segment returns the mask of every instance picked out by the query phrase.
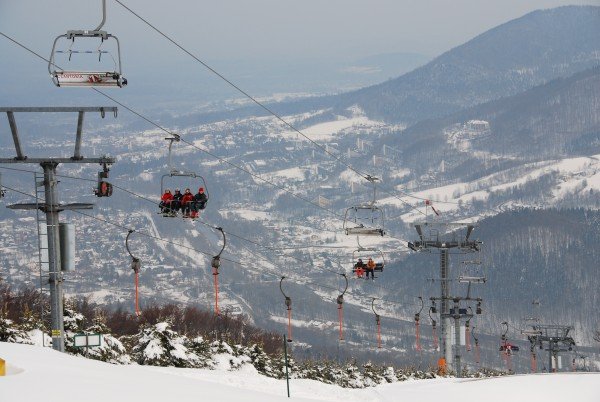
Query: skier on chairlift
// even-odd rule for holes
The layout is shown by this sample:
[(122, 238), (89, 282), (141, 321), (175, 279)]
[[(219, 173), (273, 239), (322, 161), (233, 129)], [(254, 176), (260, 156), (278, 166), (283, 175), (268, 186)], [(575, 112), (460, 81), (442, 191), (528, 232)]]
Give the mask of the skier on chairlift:
[(372, 258), (369, 258), (367, 262), (366, 269), (366, 279), (370, 278), (369, 277), (369, 273), (371, 275), (371, 279), (374, 280), (374, 270), (376, 266), (376, 265)]
[(172, 207), (173, 195), (170, 190), (171, 189), (166, 189), (164, 193), (161, 197), (161, 201), (159, 205), (161, 212), (162, 213), (166, 215), (171, 215), (173, 214)]
[(184, 218), (187, 218), (193, 215), (192, 208), (193, 210), (193, 201), (194, 197), (191, 192), (190, 188), (186, 188), (184, 195), (182, 196), (181, 203), (181, 207), (182, 213)]
[(204, 190), (203, 186), (198, 189), (198, 193), (194, 195), (194, 201), (193, 205), (192, 218), (197, 218), (199, 210), (201, 210), (205, 209), (208, 198), (204, 191)]
[(173, 195), (173, 199), (171, 208), (175, 214), (176, 213), (181, 209), (181, 210), (183, 214), (183, 209), (182, 202), (183, 194), (181, 194), (180, 190), (181, 189), (177, 188), (175, 190), (175, 194)]
[(355, 272), (358, 278), (362, 279), (364, 277), (365, 269), (365, 265), (360, 257), (355, 265)]

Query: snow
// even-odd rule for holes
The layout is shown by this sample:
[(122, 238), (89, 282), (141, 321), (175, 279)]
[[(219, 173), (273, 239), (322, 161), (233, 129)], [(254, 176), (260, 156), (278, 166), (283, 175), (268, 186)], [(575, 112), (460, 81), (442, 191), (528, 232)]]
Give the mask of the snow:
[[(444, 213), (456, 211), (460, 208), (457, 202), (461, 201), (466, 204), (474, 199), (484, 201), (493, 193), (500, 193), (524, 185), (550, 173), (558, 174), (558, 179), (551, 188), (553, 199), (549, 204), (560, 201), (569, 195), (591, 190), (595, 192), (600, 191), (600, 154), (587, 157), (577, 157), (531, 163), (492, 174), (470, 182), (461, 182), (410, 193), (415, 197), (432, 200), (437, 209)], [(401, 208), (404, 204), (395, 197), (388, 197), (377, 201), (382, 205), (393, 205)], [(401, 216), (403, 221), (409, 223), (421, 218), (423, 216), (414, 210)], [(404, 197), (404, 201), (420, 208), (423, 204), (422, 200), (414, 198)], [(344, 172), (342, 179), (346, 178), (350, 173)], [(406, 190), (402, 187), (397, 187), (401, 192)], [(436, 200), (441, 204), (435, 204)]]
[[(337, 120), (317, 124), (303, 128), (300, 131), (313, 141), (323, 141), (330, 140), (334, 135), (342, 133), (351, 129), (355, 130), (362, 129), (380, 128), (386, 125), (385, 123), (378, 121), (371, 120), (361, 113), (353, 111), (353, 117), (347, 118), (339, 115)], [(298, 133), (291, 131), (287, 131), (277, 135), (283, 138), (292, 139), (297, 137)]]
[[(115, 365), (59, 353), (50, 349), (27, 345), (0, 343), (0, 356), (7, 361), (7, 376), (0, 378), (0, 401), (34, 401), (57, 402), (69, 399), (68, 395), (77, 395), (87, 402), (104, 402), (108, 400), (120, 400), (149, 402), (214, 400), (219, 401), (344, 401), (420, 401), (471, 402), (484, 400), (490, 402), (522, 401), (535, 402), (563, 401), (596, 402), (600, 400), (600, 373), (571, 373), (522, 375), (485, 379), (461, 379), (448, 378), (399, 382), (361, 389), (347, 389), (310, 380), (290, 379), (291, 399), (286, 398), (286, 381), (262, 376), (250, 365), (245, 364), (235, 371), (142, 366), (134, 365)], [(229, 355), (223, 354), (223, 366), (227, 367)]]

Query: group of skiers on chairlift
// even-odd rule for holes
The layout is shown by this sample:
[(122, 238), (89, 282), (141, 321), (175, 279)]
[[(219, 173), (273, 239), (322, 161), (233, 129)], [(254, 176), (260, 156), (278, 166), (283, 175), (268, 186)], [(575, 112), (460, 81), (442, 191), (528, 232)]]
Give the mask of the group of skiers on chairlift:
[(181, 193), (179, 189), (175, 189), (175, 193), (173, 195), (170, 189), (166, 189), (164, 193), (161, 197), (161, 201), (159, 205), (161, 212), (164, 216), (175, 217), (179, 210), (184, 218), (197, 218), (199, 211), (205, 209), (208, 198), (203, 187), (200, 187), (195, 195), (191, 193), (190, 189), (186, 187), (184, 194)]
[(376, 266), (376, 264), (372, 258), (369, 258), (366, 264), (365, 264), (360, 257), (354, 266), (354, 270), (357, 278), (362, 279), (366, 272), (366, 278), (364, 279), (369, 279), (369, 274), (371, 275), (371, 279), (375, 280), (374, 273)]

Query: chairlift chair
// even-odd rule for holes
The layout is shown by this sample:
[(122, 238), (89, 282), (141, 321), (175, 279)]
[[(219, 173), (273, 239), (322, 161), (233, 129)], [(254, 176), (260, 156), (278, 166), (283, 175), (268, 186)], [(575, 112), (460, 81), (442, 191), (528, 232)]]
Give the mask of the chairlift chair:
[[(102, 0), (102, 4), (103, 18), (99, 26), (91, 30), (70, 30), (65, 34), (60, 35), (55, 38), (49, 59), (48, 70), (55, 85), (59, 87), (92, 87), (96, 86), (109, 87), (123, 87), (127, 85), (127, 81), (122, 74), (122, 70), (120, 44), (117, 37), (105, 31), (101, 30), (106, 20), (106, 0)], [(68, 54), (69, 62), (73, 54), (93, 54), (98, 53), (98, 61), (100, 62), (103, 54), (108, 54), (113, 58), (114, 64), (114, 71), (97, 71), (65, 70), (55, 64), (55, 58), (56, 54)], [(81, 51), (72, 49), (76, 39), (81, 39), (81, 38), (90, 39), (100, 39), (100, 44), (95, 51), (88, 50)], [(116, 42), (117, 54), (116, 60), (110, 52), (101, 49), (104, 43), (109, 40)], [(57, 45), (60, 40), (72, 41), (68, 51), (57, 50)]]
[(384, 224), (385, 218), (383, 210), (376, 205), (376, 183), (379, 179), (369, 175), (364, 178), (369, 181), (373, 186), (373, 198), (369, 203), (352, 206), (346, 209), (344, 219), (343, 228), (346, 235), (385, 236), (385, 230)]
[[(197, 181), (196, 182), (195, 186), (187, 186), (195, 192), (197, 188), (202, 187), (207, 198), (205, 207), (210, 198), (206, 181), (204, 177), (192, 171), (185, 171), (174, 169), (172, 166), (172, 148), (173, 142), (180, 141), (179, 136), (164, 138), (169, 141), (168, 152), (168, 165), (169, 169), (167, 173), (161, 176), (161, 197), (167, 188), (172, 188), (174, 183), (172, 178), (183, 177), (191, 178)], [(174, 217), (174, 214), (162, 214), (165, 216)]]
[(109, 178), (109, 173), (110, 169), (108, 167), (106, 163), (102, 164), (103, 170), (100, 172), (98, 172), (98, 177), (97, 186), (95, 190), (94, 189), (94, 194), (98, 197), (108, 197), (112, 196), (113, 191), (113, 187), (111, 183), (107, 182), (108, 181), (104, 180)]
[(375, 205), (368, 204), (364, 205), (353, 206), (346, 209), (343, 226), (346, 235), (385, 236), (384, 219), (384, 211)]
[(355, 275), (357, 273), (358, 265), (358, 259), (362, 260), (365, 266), (369, 258), (373, 259), (375, 263), (374, 272), (383, 272), (386, 262), (384, 253), (380, 250), (376, 248), (372, 247), (362, 247), (359, 242), (359, 238), (357, 235), (357, 241), (358, 245), (356, 249), (352, 252), (352, 260), (353, 264), (352, 271)]

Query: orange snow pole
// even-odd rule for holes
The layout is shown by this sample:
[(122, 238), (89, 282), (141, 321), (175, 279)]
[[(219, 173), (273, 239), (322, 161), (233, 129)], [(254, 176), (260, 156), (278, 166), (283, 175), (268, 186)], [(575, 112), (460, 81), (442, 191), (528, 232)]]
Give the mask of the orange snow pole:
[(219, 316), (220, 312), (218, 304), (219, 297), (219, 288), (218, 279), (220, 264), (220, 258), (227, 244), (226, 239), (225, 233), (221, 227), (216, 227), (215, 229), (221, 232), (223, 239), (223, 244), (222, 248), (218, 254), (212, 258), (211, 262), (211, 266), (213, 270), (212, 274), (214, 279), (215, 299), (215, 315)]
[(215, 290), (215, 315), (219, 316), (220, 312), (218, 303), (219, 299), (219, 293), (218, 274), (218, 269), (217, 269), (213, 267), (214, 288)]
[(379, 349), (382, 347), (381, 344), (381, 330), (380, 315), (378, 314), (377, 313), (374, 308), (374, 301), (377, 299), (373, 298), (372, 301), (372, 311), (374, 312), (376, 320), (377, 328), (377, 333), (378, 347)]
[(136, 316), (140, 316), (141, 312), (139, 308), (139, 275), (138, 271), (136, 271), (134, 277), (135, 275), (135, 312)]
[(475, 347), (475, 351), (476, 363), (479, 364), (480, 362), (480, 350), (478, 342), (476, 340)]
[(531, 351), (531, 371), (532, 373), (536, 373), (537, 371), (537, 358), (535, 352)]
[(339, 340), (343, 340), (343, 306), (341, 303), (338, 307), (338, 311), (339, 327)]
[(288, 319), (288, 341), (291, 342), (292, 340), (292, 336), (291, 317), (291, 307), (290, 305), (287, 309)]
[(141, 263), (140, 259), (136, 257), (131, 253), (128, 242), (130, 237), (135, 230), (129, 230), (126, 239), (126, 249), (132, 259), (131, 267), (134, 272), (135, 294), (135, 313), (138, 318), (141, 314), (139, 307), (139, 273), (141, 269)]
[(418, 319), (415, 323), (416, 337), (416, 342), (415, 346), (417, 351), (421, 351), (422, 349), (420, 342), (420, 325)]

